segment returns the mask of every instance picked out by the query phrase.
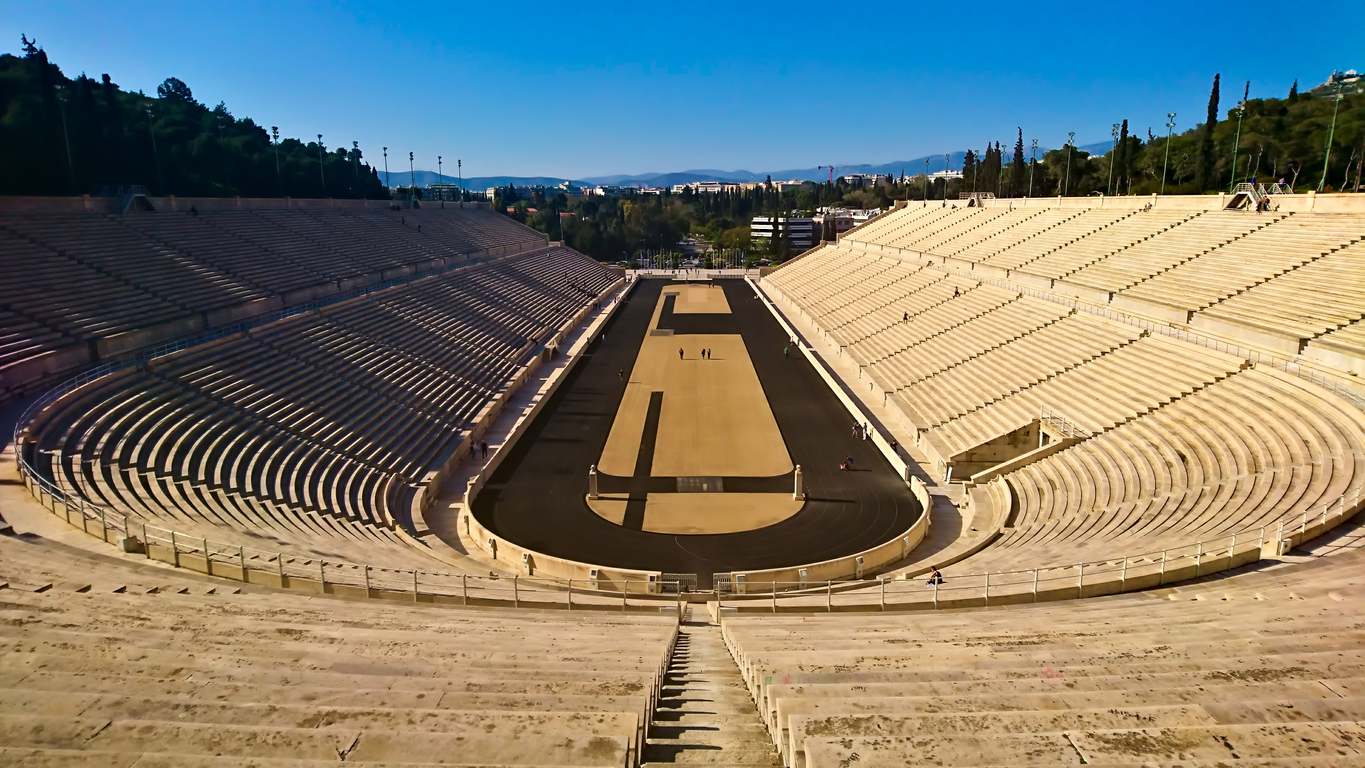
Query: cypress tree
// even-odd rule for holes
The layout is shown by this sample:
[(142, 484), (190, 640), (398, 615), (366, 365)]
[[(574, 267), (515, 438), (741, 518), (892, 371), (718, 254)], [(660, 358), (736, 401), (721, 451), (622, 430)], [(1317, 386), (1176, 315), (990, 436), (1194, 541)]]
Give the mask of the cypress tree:
[(1010, 197), (1021, 197), (1025, 190), (1025, 171), (1024, 146), (1022, 138), (1022, 128), (1019, 126), (1011, 164), (1009, 188), (1008, 193)]
[(1297, 79), (1295, 79), (1292, 84), (1287, 98), (1290, 103), (1297, 101), (1298, 97), (1298, 86)]
[(1214, 143), (1213, 138), (1218, 116), (1220, 81), (1220, 75), (1216, 73), (1213, 82), (1207, 108), (1207, 115), (1200, 139), (1196, 172), (1196, 190), (1201, 193), (1210, 187), (1214, 174)]

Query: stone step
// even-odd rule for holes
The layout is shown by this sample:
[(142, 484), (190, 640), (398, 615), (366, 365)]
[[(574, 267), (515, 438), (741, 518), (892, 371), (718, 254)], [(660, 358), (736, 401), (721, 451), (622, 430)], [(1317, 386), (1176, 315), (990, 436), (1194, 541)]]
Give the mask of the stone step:
[(736, 723), (726, 718), (713, 716), (710, 722), (684, 722), (654, 720), (650, 726), (651, 738), (676, 739), (688, 740), (693, 739), (705, 740), (714, 735), (722, 733), (732, 735), (734, 740), (757, 739), (757, 743), (766, 743), (770, 741), (767, 729), (760, 724), (748, 722)]
[(673, 713), (711, 717), (745, 715), (755, 712), (754, 704), (748, 701), (741, 703), (721, 702), (699, 699), (680, 700), (674, 699), (665, 699), (656, 704), (656, 718), (663, 722), (669, 722), (669, 713)]
[(770, 744), (757, 743), (750, 745), (740, 745), (722, 740), (702, 741), (690, 738), (676, 739), (657, 739), (650, 737), (643, 752), (646, 762), (659, 762), (675, 764), (711, 764), (736, 762), (761, 765), (780, 766), (780, 762)]
[(728, 765), (776, 768), (781, 765), (766, 729), (759, 718), (751, 696), (721, 638), (719, 628), (709, 625), (686, 625), (683, 629), (661, 686), (661, 699), (648, 730), (649, 734), (643, 754), (647, 765), (685, 764), (719, 766)]

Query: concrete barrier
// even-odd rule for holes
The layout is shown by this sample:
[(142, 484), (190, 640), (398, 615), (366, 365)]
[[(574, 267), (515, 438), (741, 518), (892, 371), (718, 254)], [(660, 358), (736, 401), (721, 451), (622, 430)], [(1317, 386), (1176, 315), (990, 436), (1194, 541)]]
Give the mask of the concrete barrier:
[(912, 493), (921, 506), (922, 514), (902, 534), (878, 545), (853, 554), (823, 561), (771, 569), (732, 572), (728, 578), (730, 591), (735, 594), (762, 594), (778, 589), (817, 587), (823, 582), (865, 578), (907, 558), (926, 536), (931, 524), (931, 502), (927, 488), (918, 478), (912, 477), (909, 482)]

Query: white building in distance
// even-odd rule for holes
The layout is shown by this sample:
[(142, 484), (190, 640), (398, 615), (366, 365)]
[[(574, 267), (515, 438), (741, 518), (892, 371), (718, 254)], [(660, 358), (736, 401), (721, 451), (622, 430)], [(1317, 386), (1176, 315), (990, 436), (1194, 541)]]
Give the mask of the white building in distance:
[(752, 218), (750, 236), (756, 240), (761, 239), (770, 240), (779, 234), (787, 239), (792, 253), (799, 253), (813, 247), (821, 241), (821, 224), (811, 217), (771, 217), (757, 216)]

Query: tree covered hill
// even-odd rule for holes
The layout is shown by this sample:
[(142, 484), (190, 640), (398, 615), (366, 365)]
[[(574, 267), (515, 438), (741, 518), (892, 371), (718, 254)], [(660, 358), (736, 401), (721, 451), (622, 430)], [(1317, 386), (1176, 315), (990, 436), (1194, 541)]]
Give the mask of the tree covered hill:
[(21, 55), (0, 54), (0, 168), (0, 195), (96, 193), (132, 185), (144, 185), (151, 193), (208, 196), (388, 197), (388, 192), (356, 146), (327, 149), (319, 142), (279, 137), (277, 128), (269, 131), (249, 118), (235, 118), (222, 102), (211, 108), (195, 100), (191, 89), (177, 78), (168, 78), (158, 87), (156, 97), (122, 90), (106, 73), (98, 80), (83, 75), (69, 79), (33, 41), (23, 38)]

